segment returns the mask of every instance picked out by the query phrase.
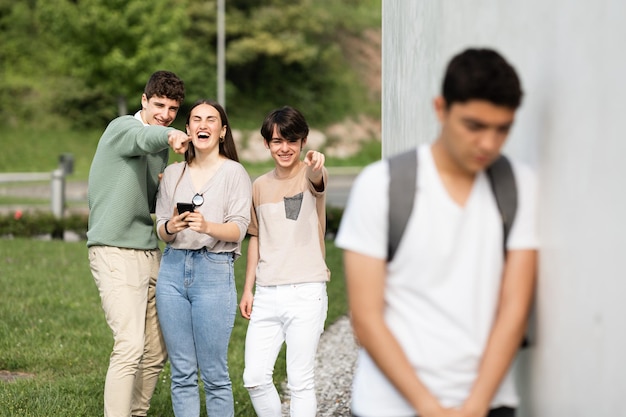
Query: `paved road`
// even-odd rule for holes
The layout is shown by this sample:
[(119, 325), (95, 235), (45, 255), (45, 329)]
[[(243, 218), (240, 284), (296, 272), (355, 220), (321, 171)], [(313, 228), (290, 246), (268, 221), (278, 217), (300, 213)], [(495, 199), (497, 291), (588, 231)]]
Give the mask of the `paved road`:
[(331, 170), (329, 173), (329, 185), (327, 193), (327, 205), (337, 207), (345, 207), (352, 184), (359, 171), (353, 168), (349, 168), (342, 171), (336, 170), (338, 171)]

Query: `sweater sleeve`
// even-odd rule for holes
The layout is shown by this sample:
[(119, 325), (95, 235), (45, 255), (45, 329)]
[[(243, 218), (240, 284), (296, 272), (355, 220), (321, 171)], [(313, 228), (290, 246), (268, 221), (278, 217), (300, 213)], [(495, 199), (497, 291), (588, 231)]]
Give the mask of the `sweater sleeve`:
[(163, 150), (168, 147), (168, 131), (173, 130), (173, 128), (155, 125), (144, 126), (142, 123), (132, 116), (124, 116), (116, 119), (109, 124), (103, 136), (108, 141), (108, 145), (112, 147), (118, 155), (125, 157), (141, 156), (155, 153)]

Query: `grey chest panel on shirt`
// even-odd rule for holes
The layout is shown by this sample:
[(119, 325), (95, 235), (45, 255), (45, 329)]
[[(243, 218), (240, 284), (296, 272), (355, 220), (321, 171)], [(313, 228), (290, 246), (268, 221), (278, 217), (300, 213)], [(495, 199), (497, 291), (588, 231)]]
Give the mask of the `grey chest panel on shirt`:
[(290, 197), (284, 197), (285, 213), (287, 219), (292, 220), (297, 220), (302, 207), (303, 199), (303, 192)]

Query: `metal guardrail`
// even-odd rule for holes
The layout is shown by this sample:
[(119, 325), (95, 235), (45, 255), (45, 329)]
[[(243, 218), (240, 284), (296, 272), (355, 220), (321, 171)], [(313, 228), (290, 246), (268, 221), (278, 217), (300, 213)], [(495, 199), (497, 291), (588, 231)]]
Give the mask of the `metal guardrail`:
[(9, 173), (0, 173), (0, 183), (32, 182), (43, 181), (50, 181), (51, 187), (51, 211), (56, 218), (61, 218), (64, 216), (65, 202), (65, 179), (66, 175), (73, 173), (73, 156), (70, 154), (61, 154), (59, 157), (59, 167), (51, 172), (45, 172), (41, 173), (37, 172)]
[(0, 183), (28, 182), (45, 181), (50, 180), (52, 176), (50, 172), (40, 173), (26, 172), (24, 173), (0, 173)]

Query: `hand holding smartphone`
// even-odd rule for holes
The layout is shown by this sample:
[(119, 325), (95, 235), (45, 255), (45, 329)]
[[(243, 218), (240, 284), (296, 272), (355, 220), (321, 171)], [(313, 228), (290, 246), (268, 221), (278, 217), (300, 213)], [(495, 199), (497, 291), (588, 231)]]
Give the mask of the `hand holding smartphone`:
[(184, 203), (178, 202), (177, 205), (177, 209), (179, 214), (181, 214), (185, 212), (193, 212), (195, 207), (194, 206), (192, 203)]

